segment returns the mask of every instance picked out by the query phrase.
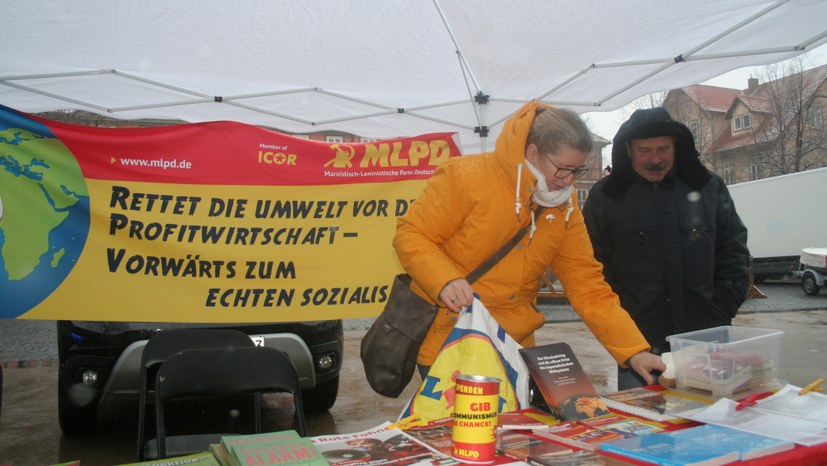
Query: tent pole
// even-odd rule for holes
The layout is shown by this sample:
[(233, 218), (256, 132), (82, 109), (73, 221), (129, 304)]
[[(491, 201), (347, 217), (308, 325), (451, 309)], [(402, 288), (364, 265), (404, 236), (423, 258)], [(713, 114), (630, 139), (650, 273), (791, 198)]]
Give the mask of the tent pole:
[(475, 132), (480, 135), (480, 152), (487, 152), (488, 150), (487, 146), (488, 126), (486, 125), (487, 119), (487, 113), (488, 105), (490, 100), (489, 96), (479, 91), (474, 97), (474, 106), (477, 110), (480, 126), (475, 128)]

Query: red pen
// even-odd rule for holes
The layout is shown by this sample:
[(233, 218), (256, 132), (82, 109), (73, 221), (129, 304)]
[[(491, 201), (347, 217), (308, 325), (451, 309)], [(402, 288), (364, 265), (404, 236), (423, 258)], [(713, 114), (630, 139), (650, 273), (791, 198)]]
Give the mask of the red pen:
[(771, 392), (767, 392), (755, 393), (751, 394), (740, 401), (736, 407), (736, 411), (739, 411), (748, 406), (755, 406), (757, 401), (772, 395), (775, 392)]

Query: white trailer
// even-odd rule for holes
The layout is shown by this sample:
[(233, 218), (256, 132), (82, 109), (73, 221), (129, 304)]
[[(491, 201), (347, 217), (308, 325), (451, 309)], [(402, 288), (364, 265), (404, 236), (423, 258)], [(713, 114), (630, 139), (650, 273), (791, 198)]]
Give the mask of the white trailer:
[(768, 278), (799, 277), (799, 258), (803, 248), (824, 247), (827, 243), (827, 216), (823, 214), (824, 203), (827, 198), (827, 167), (737, 184), (728, 186), (737, 211), (748, 230), (748, 245), (753, 261), (754, 280), (759, 283)]
[(801, 277), (801, 283), (803, 291), (809, 295), (814, 295), (818, 294), (821, 288), (825, 286), (825, 281), (827, 278), (827, 248), (804, 248), (801, 252), (799, 270), (797, 274)]

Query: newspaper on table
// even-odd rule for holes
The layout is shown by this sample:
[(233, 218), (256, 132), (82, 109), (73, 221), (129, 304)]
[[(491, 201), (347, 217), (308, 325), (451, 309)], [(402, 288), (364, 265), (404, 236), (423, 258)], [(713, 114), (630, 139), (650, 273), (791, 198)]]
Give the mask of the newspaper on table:
[(386, 421), (376, 427), (356, 433), (327, 435), (312, 437), (311, 439), (317, 448), (331, 465), (337, 466), (356, 465), (389, 465), (396, 466), (419, 465), (442, 465), (455, 464), (456, 460), (445, 454), (421, 442), (398, 428), (388, 429), (391, 423)]
[(703, 423), (718, 425), (790, 441), (806, 446), (810, 446), (827, 442), (827, 395), (815, 392), (799, 395), (800, 387), (788, 384), (771, 396), (757, 402), (755, 406), (746, 407), (740, 410), (736, 409), (739, 403), (727, 398), (723, 398), (706, 408), (688, 411), (675, 415)]

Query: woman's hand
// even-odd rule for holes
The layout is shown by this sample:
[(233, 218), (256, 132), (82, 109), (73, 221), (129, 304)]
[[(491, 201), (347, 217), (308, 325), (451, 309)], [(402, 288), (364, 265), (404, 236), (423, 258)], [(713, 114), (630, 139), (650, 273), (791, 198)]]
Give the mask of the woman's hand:
[(439, 298), (446, 306), (450, 310), (457, 313), (461, 311), (463, 307), (471, 305), (473, 301), (473, 290), (469, 282), (464, 278), (460, 278), (451, 281), (440, 291)]

